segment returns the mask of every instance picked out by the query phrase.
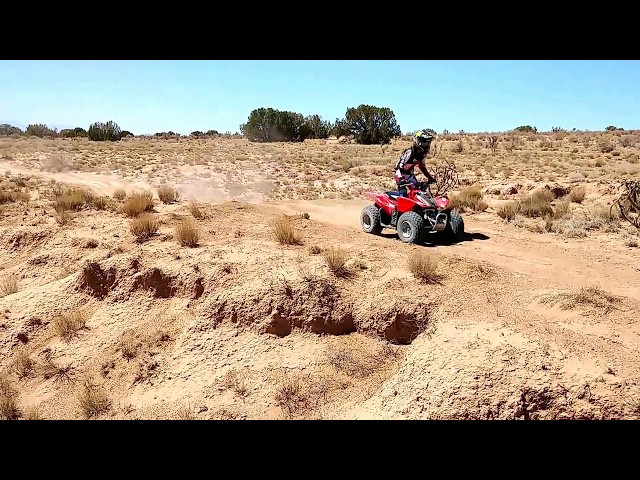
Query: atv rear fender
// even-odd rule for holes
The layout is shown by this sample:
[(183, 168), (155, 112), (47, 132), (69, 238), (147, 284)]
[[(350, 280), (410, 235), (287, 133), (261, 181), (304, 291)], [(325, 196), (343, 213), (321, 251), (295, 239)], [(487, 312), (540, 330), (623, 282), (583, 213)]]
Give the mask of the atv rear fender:
[(364, 192), (365, 195), (370, 199), (374, 201), (377, 206), (384, 210), (387, 214), (391, 215), (392, 210), (395, 208), (396, 203), (385, 194), (370, 192)]

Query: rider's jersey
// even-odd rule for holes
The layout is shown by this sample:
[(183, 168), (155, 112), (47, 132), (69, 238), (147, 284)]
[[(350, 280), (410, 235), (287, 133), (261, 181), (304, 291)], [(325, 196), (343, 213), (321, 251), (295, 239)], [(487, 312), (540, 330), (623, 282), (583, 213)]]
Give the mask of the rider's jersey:
[(416, 154), (413, 148), (409, 148), (402, 153), (395, 166), (396, 171), (403, 174), (411, 174), (416, 166), (424, 168), (425, 166), (425, 155)]

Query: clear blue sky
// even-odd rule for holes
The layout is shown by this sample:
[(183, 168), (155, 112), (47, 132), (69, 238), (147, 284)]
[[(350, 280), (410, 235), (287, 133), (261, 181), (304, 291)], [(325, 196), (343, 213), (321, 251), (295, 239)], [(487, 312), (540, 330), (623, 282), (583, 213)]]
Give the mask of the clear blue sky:
[(184, 134), (197, 130), (238, 131), (253, 108), (266, 107), (320, 115), (328, 121), (343, 117), (346, 109), (363, 103), (392, 108), (403, 132), (420, 128), (447, 129), (452, 132), (503, 131), (527, 124), (546, 130), (557, 125), (567, 129), (601, 130), (610, 124), (629, 129), (640, 129), (640, 61), (258, 61), (0, 61), (0, 121), (24, 127), (30, 123), (43, 123), (60, 128), (88, 127), (91, 122), (114, 120), (123, 129), (139, 134), (171, 130)]

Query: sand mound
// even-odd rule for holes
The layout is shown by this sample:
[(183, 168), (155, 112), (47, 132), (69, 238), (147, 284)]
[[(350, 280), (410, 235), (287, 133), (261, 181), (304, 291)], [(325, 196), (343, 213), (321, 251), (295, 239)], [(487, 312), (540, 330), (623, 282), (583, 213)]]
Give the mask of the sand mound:
[(14, 253), (36, 248), (49, 238), (51, 234), (51, 230), (36, 226), (23, 226), (21, 227), (14, 227), (10, 229), (5, 229), (0, 235), (0, 244), (9, 252)]
[(396, 298), (381, 309), (374, 298), (358, 296), (359, 287), (322, 278), (307, 278), (296, 281), (285, 280), (267, 287), (257, 287), (250, 291), (238, 288), (221, 291), (206, 298), (198, 313), (210, 320), (213, 327), (225, 321), (242, 326), (255, 324), (257, 331), (282, 337), (290, 335), (294, 329), (320, 334), (341, 335), (356, 332), (373, 334), (393, 343), (407, 344), (428, 326), (428, 308), (417, 304), (409, 310), (400, 298)]
[(202, 295), (204, 289), (202, 276), (198, 276), (196, 272), (190, 274), (166, 272), (157, 267), (142, 268), (140, 261), (136, 258), (120, 258), (111, 261), (107, 260), (102, 262), (90, 261), (83, 266), (73, 289), (78, 292), (85, 292), (99, 300), (103, 300), (110, 296), (113, 301), (124, 301), (137, 292), (142, 291), (147, 292), (157, 299), (167, 299), (177, 295), (190, 297), (196, 299)]
[(407, 353), (401, 368), (384, 386), (380, 396), (372, 401), (369, 406), (372, 410), (382, 410), (392, 417), (442, 419), (608, 419), (637, 417), (637, 408), (640, 390), (633, 382), (624, 382), (613, 368), (580, 361), (580, 356), (571, 355), (551, 343), (532, 339), (509, 328), (496, 328), (486, 323), (464, 327), (440, 324), (436, 332), (428, 338), (419, 338)]
[[(44, 191), (28, 205), (3, 205), (4, 227), (0, 234), (0, 371), (16, 395), (1, 399), (12, 417), (34, 418), (36, 406), (43, 418), (461, 418), (486, 419), (637, 418), (639, 401), (637, 351), (640, 340), (634, 296), (634, 258), (620, 247), (611, 253), (591, 237), (574, 243), (517, 229), (486, 213), (464, 214), (469, 239), (454, 245), (411, 246), (401, 243), (394, 234), (366, 235), (358, 227), (361, 202), (297, 202), (289, 204), (254, 205), (238, 202), (194, 207), (189, 199), (170, 204), (153, 201), (158, 233), (139, 242), (129, 228), (129, 221), (117, 208), (76, 210), (64, 226), (55, 221), (49, 195)], [(426, 284), (414, 277), (407, 264), (416, 250), (434, 256), (438, 281)], [(277, 242), (274, 221), (285, 210), (300, 241), (292, 245)], [(175, 227), (189, 218), (198, 234), (197, 246), (181, 246)], [(603, 290), (579, 288), (592, 283), (599, 283)], [(330, 256), (340, 246), (343, 256)]]

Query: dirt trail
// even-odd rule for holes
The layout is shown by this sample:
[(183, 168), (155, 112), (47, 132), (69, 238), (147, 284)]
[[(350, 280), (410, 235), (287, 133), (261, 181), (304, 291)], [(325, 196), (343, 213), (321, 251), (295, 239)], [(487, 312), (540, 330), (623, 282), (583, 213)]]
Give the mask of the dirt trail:
[(5, 172), (7, 171), (15, 175), (26, 175), (35, 176), (49, 180), (76, 185), (83, 185), (90, 188), (98, 194), (105, 195), (112, 195), (117, 189), (134, 190), (152, 189), (151, 185), (145, 181), (139, 180), (133, 181), (127, 180), (116, 174), (99, 172), (59, 171), (46, 171), (36, 170), (16, 165), (14, 162), (0, 161), (0, 171)]
[[(596, 284), (614, 293), (640, 299), (640, 258), (635, 262), (628, 262), (628, 249), (602, 239), (592, 238), (568, 241), (560, 238), (545, 236), (503, 224), (491, 213), (464, 215), (467, 241), (451, 246), (441, 247), (448, 250), (452, 249), (457, 254), (472, 259), (490, 262), (530, 278), (541, 284), (550, 282), (560, 287), (575, 288)], [(355, 235), (362, 235), (359, 220), (361, 208), (371, 203), (368, 199), (343, 201), (333, 200), (317, 200), (273, 203), (277, 207), (287, 214), (306, 212), (320, 222), (352, 229)], [(382, 234), (398, 241), (392, 230), (385, 230)], [(390, 241), (389, 248), (394, 248), (396, 243)]]
[[(591, 238), (570, 241), (537, 234), (503, 224), (492, 214), (468, 214), (464, 216), (468, 240), (457, 245), (444, 247), (468, 258), (490, 262), (530, 278), (541, 284), (551, 282), (560, 287), (571, 288), (597, 284), (614, 293), (640, 299), (640, 261), (629, 263), (623, 247), (603, 240)], [(347, 200), (326, 199), (268, 202), (284, 213), (291, 214), (307, 212), (317, 221), (351, 229), (354, 234), (361, 235), (359, 216), (363, 207), (371, 203), (367, 198)], [(66, 183), (86, 185), (101, 194), (110, 195), (119, 188), (132, 189), (154, 189), (149, 183), (139, 180), (132, 182), (114, 174), (87, 172), (47, 172), (21, 167), (12, 162), (1, 161), (0, 169), (16, 174), (33, 175)], [(218, 189), (215, 203), (220, 203), (235, 197)], [(263, 203), (261, 195), (243, 196), (241, 200), (256, 204)], [(393, 231), (387, 230), (383, 233), (391, 239), (397, 240)], [(197, 187), (190, 184), (188, 190), (198, 197)]]

